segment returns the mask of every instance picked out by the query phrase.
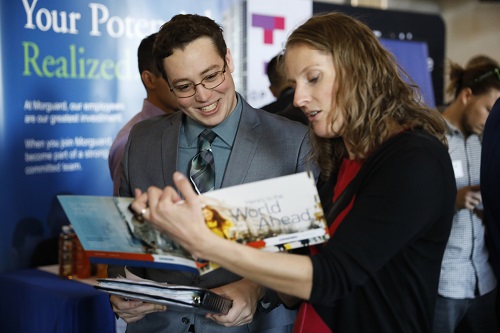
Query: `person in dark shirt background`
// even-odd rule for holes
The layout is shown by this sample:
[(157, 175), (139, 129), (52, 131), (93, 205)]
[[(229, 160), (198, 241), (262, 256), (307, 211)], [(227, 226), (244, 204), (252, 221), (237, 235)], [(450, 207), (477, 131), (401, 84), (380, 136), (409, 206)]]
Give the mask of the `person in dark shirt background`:
[(267, 74), (270, 84), (269, 88), (276, 100), (273, 102), (261, 107), (263, 110), (280, 115), (292, 120), (300, 122), (306, 125), (309, 123), (307, 118), (301, 110), (293, 105), (294, 90), (287, 81), (285, 76), (280, 67), (281, 54), (278, 54), (270, 60), (267, 66)]

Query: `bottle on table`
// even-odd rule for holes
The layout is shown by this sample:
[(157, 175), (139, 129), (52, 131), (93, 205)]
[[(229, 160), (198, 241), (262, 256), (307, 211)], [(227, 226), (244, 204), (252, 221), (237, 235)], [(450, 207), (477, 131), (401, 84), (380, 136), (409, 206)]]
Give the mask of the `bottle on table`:
[(59, 236), (59, 254), (58, 258), (59, 264), (59, 276), (64, 278), (73, 279), (73, 251), (74, 243), (73, 241), (76, 236), (70, 225), (64, 225), (61, 232)]

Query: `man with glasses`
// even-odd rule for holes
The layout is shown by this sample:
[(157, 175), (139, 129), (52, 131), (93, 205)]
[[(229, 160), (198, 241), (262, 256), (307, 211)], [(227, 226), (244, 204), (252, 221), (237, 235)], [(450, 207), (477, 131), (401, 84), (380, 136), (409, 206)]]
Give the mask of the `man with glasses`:
[[(317, 167), (309, 161), (310, 147), (306, 126), (252, 107), (236, 92), (232, 74), (235, 67), (230, 50), (226, 46), (221, 29), (211, 18), (195, 15), (177, 15), (163, 25), (159, 32), (153, 49), (158, 66), (170, 88), (177, 98), (181, 111), (171, 115), (148, 119), (136, 125), (131, 131), (124, 155), (120, 195), (133, 197), (136, 189), (145, 191), (152, 185), (159, 187), (174, 186), (172, 178), (174, 171), (180, 171), (189, 176), (195, 189), (200, 193), (214, 189), (296, 173), (311, 169), (317, 177)], [(118, 296), (110, 296), (115, 313), (128, 323), (127, 332), (218, 332), (266, 332), (271, 333), (292, 332), (296, 312), (281, 305), (275, 293), (222, 269), (201, 276), (180, 271), (128, 268), (135, 274), (147, 279), (177, 284), (198, 286), (208, 288), (233, 300), (233, 306), (227, 315), (209, 315), (205, 317), (189, 313), (173, 312), (163, 306), (138, 302), (126, 302)], [(117, 276), (121, 272), (115, 267), (110, 267), (110, 276)]]
[(442, 112), (448, 128), (447, 139), (457, 187), (456, 210), (449, 239), (443, 257), (434, 320), (434, 332), (438, 333), (469, 332), (498, 332), (495, 310), (495, 302), (497, 281), (490, 263), (488, 250), (486, 245), (480, 182), (481, 138), (488, 115), (495, 102), (500, 96), (500, 75), (498, 64), (494, 62), (489, 63), (482, 61), (464, 68), (456, 64), (451, 63), (449, 93), (454, 93), (454, 101)]

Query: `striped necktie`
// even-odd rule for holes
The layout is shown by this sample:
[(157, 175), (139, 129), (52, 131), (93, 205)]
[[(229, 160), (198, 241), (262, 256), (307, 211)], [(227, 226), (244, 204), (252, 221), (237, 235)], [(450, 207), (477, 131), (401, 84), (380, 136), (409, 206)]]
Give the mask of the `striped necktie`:
[(217, 135), (211, 129), (206, 129), (198, 136), (198, 152), (192, 159), (190, 165), (190, 179), (196, 191), (200, 194), (215, 189), (215, 174), (213, 157), (211, 145)]

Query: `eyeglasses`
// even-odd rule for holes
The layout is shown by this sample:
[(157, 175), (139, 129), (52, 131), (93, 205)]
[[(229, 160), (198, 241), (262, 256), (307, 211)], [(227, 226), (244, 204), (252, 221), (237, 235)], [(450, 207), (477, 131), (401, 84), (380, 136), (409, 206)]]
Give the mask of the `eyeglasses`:
[(223, 70), (215, 72), (203, 78), (200, 82), (196, 84), (192, 82), (184, 83), (171, 87), (169, 83), (170, 90), (179, 98), (186, 98), (194, 96), (196, 93), (196, 86), (201, 85), (206, 89), (213, 90), (225, 81), (226, 64)]
[(481, 75), (475, 79), (469, 82), (469, 83), (466, 85), (470, 87), (476, 84), (493, 75), (496, 75), (499, 80), (500, 80), (500, 70), (499, 68), (495, 68)]

